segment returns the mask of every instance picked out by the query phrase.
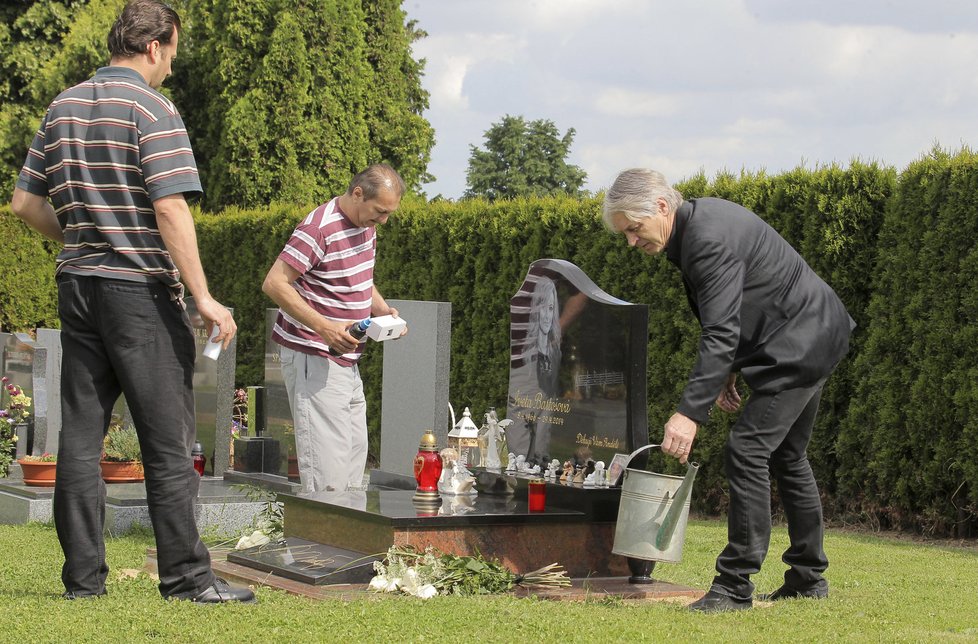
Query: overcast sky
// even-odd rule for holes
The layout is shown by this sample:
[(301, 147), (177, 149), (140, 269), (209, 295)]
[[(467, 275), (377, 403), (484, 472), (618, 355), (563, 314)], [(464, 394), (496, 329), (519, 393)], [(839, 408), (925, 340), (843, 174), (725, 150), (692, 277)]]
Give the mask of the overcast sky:
[(710, 177), (720, 170), (763, 169), (772, 174), (795, 167), (877, 160), (901, 168), (937, 144), (953, 150), (978, 142), (978, 0), (404, 0), (403, 8), (430, 36), (414, 45), (415, 56), (427, 59), (424, 87), (430, 92), (430, 109), (424, 114), (436, 130), (436, 142), (428, 170), (438, 179), (424, 187), (429, 197), (459, 198), (464, 190), (470, 145), (483, 146), (483, 132), (507, 114), (554, 121), (561, 134), (571, 127), (577, 131), (569, 160), (587, 171), (589, 190), (605, 189), (620, 169), (641, 166), (659, 169), (674, 183), (703, 169)]

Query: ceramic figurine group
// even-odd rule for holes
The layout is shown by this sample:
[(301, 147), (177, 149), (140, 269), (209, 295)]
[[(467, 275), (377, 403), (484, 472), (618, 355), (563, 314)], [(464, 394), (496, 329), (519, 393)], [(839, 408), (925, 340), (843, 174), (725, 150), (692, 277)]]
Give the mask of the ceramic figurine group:
[(505, 470), (507, 473), (511, 473), (537, 475), (541, 474), (541, 469), (539, 465), (527, 463), (525, 455), (516, 455), (513, 453), (509, 453), (507, 466)]
[[(571, 460), (566, 460), (562, 466), (558, 459), (553, 459), (547, 466), (543, 474), (544, 479), (555, 482), (559, 481), (566, 484), (579, 484), (585, 487), (609, 487), (608, 472), (603, 461), (588, 461), (586, 466), (575, 466)], [(507, 466), (505, 472), (512, 474), (526, 474), (537, 475), (541, 473), (540, 465), (527, 464), (525, 456), (509, 453)]]

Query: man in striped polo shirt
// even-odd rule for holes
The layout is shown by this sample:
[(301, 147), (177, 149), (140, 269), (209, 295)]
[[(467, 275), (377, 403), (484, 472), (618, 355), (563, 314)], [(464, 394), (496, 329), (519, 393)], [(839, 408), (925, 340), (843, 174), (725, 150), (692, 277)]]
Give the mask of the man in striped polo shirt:
[(192, 385), (196, 345), (184, 306), (182, 280), (190, 290), (209, 330), (218, 324), (225, 348), (237, 332), (230, 312), (210, 296), (198, 253), (194, 224), (184, 196), (202, 192), (193, 154), (181, 117), (171, 102), (156, 91), (168, 74), (177, 51), (180, 19), (170, 7), (155, 0), (132, 0), (124, 9), (109, 33), (110, 66), (99, 69), (93, 78), (61, 93), (50, 106), (33, 141), (13, 197), (12, 208), (29, 226), (64, 245), (56, 261), (62, 352), (62, 425), (53, 509), (58, 536), (65, 555), (62, 577), (66, 599), (103, 596), (108, 571), (103, 536), (106, 490), (98, 469), (103, 440), (115, 401), (124, 392), (141, 444), (149, 509), (157, 543), (160, 593), (165, 597), (212, 603), (255, 600), (251, 590), (231, 587), (214, 575), (195, 523), (194, 508), (198, 480), (189, 454), (196, 434)]
[(397, 315), (372, 283), (376, 243), (376, 225), (383, 224), (398, 207), (406, 185), (395, 170), (384, 164), (375, 164), (354, 177), (346, 193), (315, 209), (299, 224), (264, 280), (263, 289), (281, 308), (271, 337), (280, 345), (281, 364), (293, 414), (300, 479), (303, 491), (343, 490), (361, 485), (367, 456), (366, 405), (357, 363), (363, 347), (348, 332), (352, 324), (370, 316)]

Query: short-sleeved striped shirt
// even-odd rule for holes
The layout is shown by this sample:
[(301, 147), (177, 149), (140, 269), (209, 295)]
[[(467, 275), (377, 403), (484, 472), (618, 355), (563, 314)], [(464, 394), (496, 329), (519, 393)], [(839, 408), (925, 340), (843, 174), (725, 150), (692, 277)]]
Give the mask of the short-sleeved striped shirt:
[(56, 261), (57, 271), (142, 282), (160, 281), (182, 294), (179, 276), (160, 234), (152, 202), (180, 192), (189, 196), (202, 192), (191, 145), (181, 118), (173, 103), (147, 85), (140, 73), (125, 67), (107, 67), (99, 69), (93, 78), (61, 93), (51, 104), (34, 139), (16, 186), (31, 193), (50, 198), (65, 234), (65, 244)]
[[(278, 258), (301, 274), (294, 284), (299, 296), (316, 311), (328, 319), (345, 322), (354, 322), (370, 317), (373, 288), (373, 274), (376, 246), (376, 230), (372, 227), (357, 227), (339, 208), (337, 197), (329, 202), (316, 208), (297, 227)], [(362, 351), (362, 344), (353, 352), (338, 357), (328, 354), (329, 347), (320, 336), (280, 309), (273, 332), (272, 338), (280, 344), (296, 351), (325, 357), (343, 366), (350, 366), (356, 363)]]

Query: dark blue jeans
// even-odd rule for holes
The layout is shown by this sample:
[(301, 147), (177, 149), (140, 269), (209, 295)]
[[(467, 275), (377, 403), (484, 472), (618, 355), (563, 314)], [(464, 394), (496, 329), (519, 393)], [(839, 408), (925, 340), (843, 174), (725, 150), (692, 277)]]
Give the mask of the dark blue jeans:
[(193, 468), (190, 454), (195, 435), (194, 401), (192, 387), (195, 347), (188, 317), (163, 284), (151, 284), (66, 274), (58, 278), (59, 314), (61, 322), (62, 364), (62, 420), (53, 511), (59, 540), (65, 555), (62, 577), (65, 588), (77, 595), (104, 593), (107, 572), (103, 534), (106, 493), (99, 466), (103, 439), (117, 398), (124, 393), (138, 434), (143, 461), (149, 510), (157, 544), (161, 594), (165, 597), (192, 597), (214, 582), (208, 551), (199, 538), (194, 512), (199, 479)]
[(785, 574), (785, 584), (792, 589), (803, 591), (828, 586), (822, 574), (829, 565), (823, 548), (824, 527), (819, 492), (806, 452), (818, 409), (824, 379), (812, 386), (771, 393), (752, 393), (739, 419), (730, 431), (725, 450), (725, 470), (729, 485), (728, 544), (718, 557), (712, 590), (739, 599), (749, 599), (755, 590), (749, 576), (759, 571), (768, 550), (771, 530), (771, 474), (776, 480), (787, 520), (790, 545), (782, 559), (790, 568)]

